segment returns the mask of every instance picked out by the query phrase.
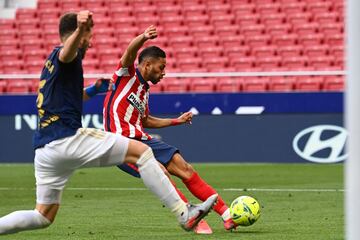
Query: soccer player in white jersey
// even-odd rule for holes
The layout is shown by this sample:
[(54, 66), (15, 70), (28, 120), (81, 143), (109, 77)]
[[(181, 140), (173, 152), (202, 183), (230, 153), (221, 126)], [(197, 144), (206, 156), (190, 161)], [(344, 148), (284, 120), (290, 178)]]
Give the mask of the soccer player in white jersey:
[(112, 90), (112, 83), (105, 80), (99, 80), (91, 87), (83, 89), (83, 77), (82, 60), (91, 41), (93, 24), (91, 11), (82, 11), (78, 13), (68, 13), (62, 16), (60, 20), (59, 30), (62, 46), (55, 47), (48, 58), (42, 71), (37, 102), (39, 121), (39, 126), (34, 136), (36, 191), (36, 205), (34, 210), (28, 210), (16, 211), (0, 218), (0, 235), (14, 233), (26, 230), (39, 229), (47, 227), (53, 222), (60, 206), (61, 195), (66, 183), (77, 168), (114, 166), (125, 163), (130, 163), (136, 165), (145, 184), (176, 216), (181, 226), (186, 230), (192, 230), (197, 224), (209, 211), (217, 199), (217, 195), (213, 195), (200, 205), (188, 205), (179, 196), (154, 157), (152, 150), (146, 145), (138, 141), (129, 139), (120, 135), (95, 129), (87, 129), (81, 127), (82, 101), (88, 99), (98, 93)]
[[(150, 26), (141, 34), (133, 39), (122, 56), (119, 64), (112, 78), (117, 90), (107, 93), (104, 102), (104, 129), (108, 131), (141, 141), (151, 147), (157, 160), (165, 167), (170, 174), (179, 177), (191, 193), (200, 200), (205, 200), (210, 196), (217, 193), (205, 180), (201, 178), (194, 168), (188, 163), (184, 159), (177, 148), (157, 139), (151, 137), (143, 128), (160, 128), (190, 123), (193, 116), (191, 112), (187, 112), (175, 119), (153, 117), (150, 113), (148, 103), (150, 86), (149, 83), (156, 84), (165, 76), (166, 59), (166, 55), (164, 51), (158, 47), (154, 46), (148, 47), (141, 51), (138, 58), (138, 65), (135, 67), (135, 62), (138, 52), (145, 42), (157, 37), (157, 31), (154, 26)], [(221, 216), (226, 230), (234, 229), (236, 225), (230, 217), (229, 208), (219, 195), (217, 204), (214, 206), (214, 210)], [(136, 177), (140, 177), (137, 167), (132, 164), (124, 164), (117, 166), (122, 170)], [(211, 232), (211, 228), (203, 220), (198, 226), (204, 228), (206, 232)], [(187, 201), (185, 196), (178, 190), (177, 191), (184, 201)]]

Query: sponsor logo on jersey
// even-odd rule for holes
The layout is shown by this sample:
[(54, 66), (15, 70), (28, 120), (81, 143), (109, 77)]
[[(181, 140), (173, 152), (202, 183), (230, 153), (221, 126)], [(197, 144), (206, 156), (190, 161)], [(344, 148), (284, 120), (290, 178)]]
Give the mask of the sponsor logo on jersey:
[(142, 116), (145, 112), (145, 108), (144, 103), (140, 100), (138, 96), (133, 93), (131, 93), (127, 98), (128, 102), (140, 112)]

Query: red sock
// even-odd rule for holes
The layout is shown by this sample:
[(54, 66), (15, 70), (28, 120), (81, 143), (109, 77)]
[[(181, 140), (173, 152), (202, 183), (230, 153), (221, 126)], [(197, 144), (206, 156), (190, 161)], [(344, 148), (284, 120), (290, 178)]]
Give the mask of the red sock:
[(186, 203), (188, 203), (188, 200), (185, 196), (177, 187), (175, 183), (171, 178), (170, 180), (171, 182), (178, 194), (182, 200)]
[[(202, 179), (201, 178), (195, 171), (192, 176), (188, 179), (183, 181), (186, 186), (193, 195), (199, 199), (199, 200), (204, 201), (209, 197), (214, 194), (216, 194), (216, 191)], [(218, 196), (217, 204), (214, 206), (214, 210), (221, 216), (228, 208), (228, 207), (224, 202), (220, 196)]]

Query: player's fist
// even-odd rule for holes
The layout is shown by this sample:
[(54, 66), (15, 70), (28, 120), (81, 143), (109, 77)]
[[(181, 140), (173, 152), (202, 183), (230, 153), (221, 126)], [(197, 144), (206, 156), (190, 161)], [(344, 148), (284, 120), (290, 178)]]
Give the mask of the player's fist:
[(191, 112), (187, 112), (183, 114), (179, 117), (176, 119), (180, 122), (178, 123), (186, 123), (191, 124), (192, 122), (193, 113)]
[(148, 27), (144, 32), (145, 33), (143, 33), (146, 40), (151, 39), (153, 39), (157, 37), (157, 32), (155, 26), (152, 25)]
[(96, 80), (95, 85), (98, 94), (99, 93), (103, 93), (108, 91), (112, 91), (115, 90), (115, 86), (112, 79), (101, 78)]
[(86, 29), (91, 27), (93, 23), (92, 18), (92, 12), (91, 12), (87, 10), (83, 10), (85, 11), (80, 11), (77, 15), (77, 24), (78, 28), (82, 30), (86, 30)]

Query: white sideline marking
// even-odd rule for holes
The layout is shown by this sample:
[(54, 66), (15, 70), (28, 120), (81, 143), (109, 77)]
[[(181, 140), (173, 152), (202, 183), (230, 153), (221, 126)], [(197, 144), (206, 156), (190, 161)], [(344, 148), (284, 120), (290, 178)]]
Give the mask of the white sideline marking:
[[(344, 192), (344, 189), (281, 189), (253, 188), (227, 188), (223, 189), (218, 189), (221, 191), (230, 191), (234, 192), (239, 191), (244, 191), (265, 192)], [(87, 188), (80, 188), (68, 187), (70, 188), (65, 188), (65, 190), (72, 191), (81, 191), (79, 190), (88, 191), (144, 191), (148, 189), (144, 188), (103, 188), (99, 187)], [(0, 187), (0, 191), (20, 191), (31, 190), (35, 190), (35, 188), (14, 188)], [(179, 189), (182, 190), (184, 189)]]

